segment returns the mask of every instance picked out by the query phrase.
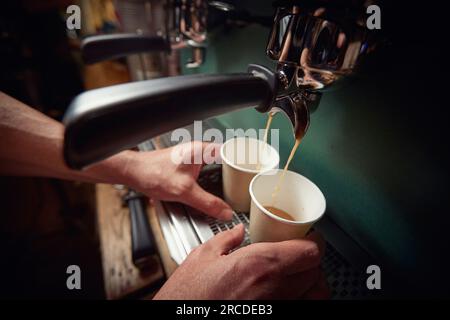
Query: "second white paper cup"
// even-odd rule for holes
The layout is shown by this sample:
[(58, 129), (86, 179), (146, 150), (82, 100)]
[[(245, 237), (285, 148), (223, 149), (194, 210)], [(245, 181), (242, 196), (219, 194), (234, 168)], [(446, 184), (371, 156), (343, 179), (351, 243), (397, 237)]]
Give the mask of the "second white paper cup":
[(267, 210), (263, 207), (272, 206), (272, 194), (283, 170), (278, 169), (270, 174), (261, 173), (254, 177), (251, 182), (249, 187), (249, 191), (251, 198), (250, 223), (249, 232), (251, 242), (272, 242), (303, 238), (315, 222), (321, 218), (325, 211), (326, 207), (326, 201), (322, 192), (315, 184), (305, 177), (293, 171), (287, 171), (279, 191), (277, 195), (275, 207), (291, 215), (296, 220), (294, 221), (283, 219)]
[(261, 172), (277, 168), (279, 164), (279, 155), (276, 149), (270, 145), (258, 139), (247, 137), (236, 137), (226, 141), (222, 146), (220, 152), (222, 160), (223, 193), (225, 201), (231, 206), (233, 210), (243, 212), (249, 212), (250, 208), (250, 201), (249, 188), (250, 182), (255, 175)]

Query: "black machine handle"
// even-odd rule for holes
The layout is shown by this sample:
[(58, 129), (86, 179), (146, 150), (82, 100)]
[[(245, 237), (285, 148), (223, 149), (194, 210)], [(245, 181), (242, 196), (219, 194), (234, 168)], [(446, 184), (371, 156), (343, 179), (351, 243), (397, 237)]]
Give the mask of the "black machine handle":
[(113, 155), (120, 151), (133, 147), (142, 142), (158, 135), (189, 124), (196, 120), (202, 120), (234, 110), (249, 107), (255, 107), (260, 111), (267, 111), (274, 97), (274, 91), (273, 86), (267, 78), (248, 73), (222, 75), (204, 75), (204, 74), (164, 78), (117, 85), (85, 92), (77, 96), (72, 102), (63, 119), (65, 125), (64, 156), (66, 163), (70, 168), (79, 169)]
[(81, 44), (81, 49), (83, 58), (86, 63), (90, 64), (106, 60), (122, 57), (127, 55), (153, 51), (163, 51), (170, 52), (171, 49), (169, 41), (163, 37), (159, 36), (151, 36), (135, 34), (121, 34), (99, 35), (91, 36), (84, 39)]
[(152, 231), (151, 231), (146, 210), (145, 198), (140, 194), (132, 190), (131, 189), (124, 199), (128, 205), (130, 212), (132, 251), (132, 259), (134, 264), (140, 269), (147, 267), (152, 261), (152, 257), (156, 252), (155, 242)]

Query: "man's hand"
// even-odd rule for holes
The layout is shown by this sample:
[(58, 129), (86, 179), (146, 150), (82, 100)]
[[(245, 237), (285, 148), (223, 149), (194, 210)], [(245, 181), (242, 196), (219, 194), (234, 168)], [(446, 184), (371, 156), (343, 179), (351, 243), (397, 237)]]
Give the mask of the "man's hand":
[[(214, 217), (225, 220), (231, 219), (232, 213), (230, 208), (225, 202), (203, 190), (196, 182), (202, 166), (203, 154), (211, 153), (215, 158), (219, 155), (217, 151), (218, 145), (198, 142), (189, 143), (167, 149), (148, 152), (124, 151), (80, 171), (68, 169), (63, 158), (63, 144), (64, 128), (62, 124), (10, 97), (0, 92), (0, 175), (41, 176), (98, 183), (125, 184), (154, 198), (161, 200), (182, 202)], [(194, 160), (201, 160), (196, 164), (177, 164), (172, 161), (172, 150), (182, 152), (181, 156), (190, 157)], [(215, 148), (215, 152), (207, 151)]]
[[(196, 141), (161, 150), (148, 152), (135, 152), (128, 162), (123, 174), (127, 181), (128, 185), (137, 190), (144, 193), (153, 198), (160, 200), (181, 202), (197, 209), (213, 217), (223, 220), (230, 220), (232, 217), (232, 211), (229, 205), (219, 198), (209, 193), (200, 187), (196, 181), (203, 165), (204, 155), (214, 159), (218, 158), (220, 145), (204, 143)], [(183, 159), (182, 163), (176, 163), (174, 156), (179, 160)]]
[(323, 241), (317, 233), (313, 233), (303, 240), (293, 240), (274, 243), (258, 243), (250, 245), (228, 253), (242, 242), (244, 235), (244, 227), (240, 225), (233, 229), (219, 234), (193, 251), (168, 280), (156, 295), (155, 299), (293, 299), (301, 298), (316, 299), (324, 299), (329, 297), (328, 287), (320, 269), (320, 262), (324, 247)]

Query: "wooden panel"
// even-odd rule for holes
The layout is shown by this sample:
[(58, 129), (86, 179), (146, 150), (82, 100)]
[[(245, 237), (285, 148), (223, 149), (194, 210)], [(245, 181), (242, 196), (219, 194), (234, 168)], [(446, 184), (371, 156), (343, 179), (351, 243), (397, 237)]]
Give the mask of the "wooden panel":
[(145, 273), (140, 272), (132, 263), (131, 250), (131, 241), (129, 211), (127, 207), (122, 207), (120, 192), (111, 185), (101, 184), (96, 185), (97, 201), (97, 215), (102, 257), (102, 262), (105, 290), (107, 299), (115, 299), (122, 298), (144, 288), (153, 286), (159, 282), (165, 277), (158, 256), (154, 255), (154, 262)]

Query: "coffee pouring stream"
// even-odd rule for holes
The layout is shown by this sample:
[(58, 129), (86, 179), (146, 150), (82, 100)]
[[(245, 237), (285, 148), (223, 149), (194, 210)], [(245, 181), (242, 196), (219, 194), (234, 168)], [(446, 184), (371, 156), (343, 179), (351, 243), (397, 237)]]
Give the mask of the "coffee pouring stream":
[(238, 109), (253, 107), (261, 113), (280, 112), (286, 115), (292, 125), (295, 138), (302, 138), (309, 126), (309, 113), (317, 108), (323, 91), (353, 72), (361, 57), (371, 50), (372, 46), (368, 31), (361, 23), (361, 17), (365, 12), (364, 6), (354, 7), (354, 0), (351, 7), (342, 7), (343, 1), (320, 2), (302, 1), (306, 6), (296, 5), (297, 1), (279, 1), (267, 47), (267, 55), (278, 62), (275, 71), (259, 65), (250, 65), (246, 73), (223, 74), (202, 74), (171, 77), (123, 84), (87, 91), (77, 96), (72, 102), (64, 117), (65, 130), (64, 157), (68, 167), (80, 169), (165, 132), (191, 124), (195, 120), (205, 119)]

